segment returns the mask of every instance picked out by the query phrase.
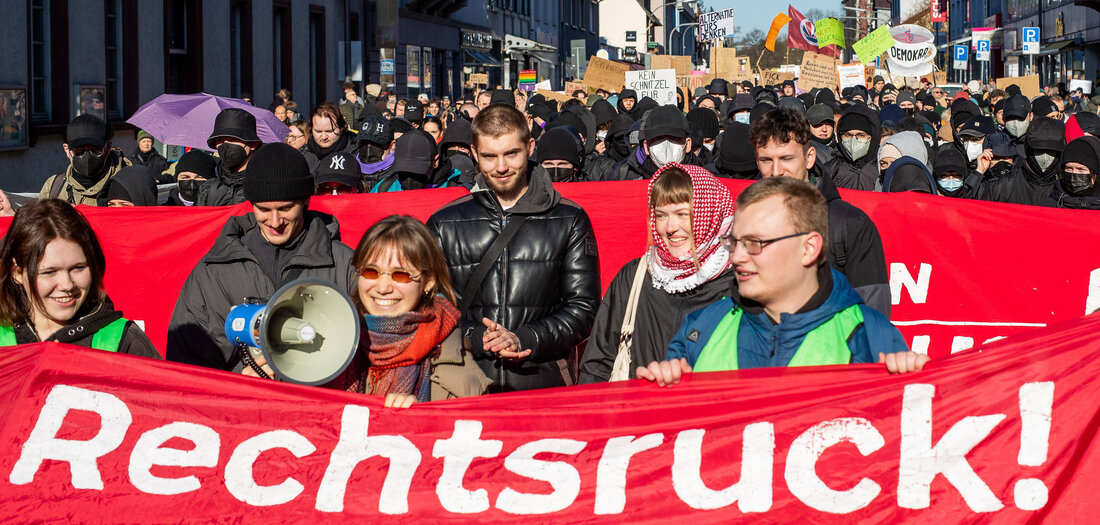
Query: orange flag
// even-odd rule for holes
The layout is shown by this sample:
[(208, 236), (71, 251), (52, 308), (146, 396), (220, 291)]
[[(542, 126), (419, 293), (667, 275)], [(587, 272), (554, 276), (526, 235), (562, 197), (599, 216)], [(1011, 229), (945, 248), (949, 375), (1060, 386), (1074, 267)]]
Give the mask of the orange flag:
[(775, 42), (779, 32), (782, 27), (790, 22), (791, 18), (786, 14), (780, 13), (774, 18), (767, 36), (766, 43), (766, 48), (770, 51), (774, 52)]

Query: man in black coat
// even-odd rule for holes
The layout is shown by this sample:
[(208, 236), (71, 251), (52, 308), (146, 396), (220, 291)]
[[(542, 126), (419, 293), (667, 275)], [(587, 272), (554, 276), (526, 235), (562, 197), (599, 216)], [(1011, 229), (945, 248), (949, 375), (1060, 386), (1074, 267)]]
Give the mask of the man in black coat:
[[(544, 167), (528, 168), (528, 159), (535, 147), (524, 115), (512, 106), (497, 104), (484, 108), (472, 122), (473, 150), (479, 170), (472, 193), (445, 206), (432, 215), (427, 224), (440, 243), (448, 263), (454, 289), (461, 294), (459, 307), (463, 314), (460, 328), (465, 348), (471, 351), (482, 370), (494, 381), (494, 392), (534, 389), (567, 385), (575, 381), (569, 365), (572, 349), (590, 333), (600, 299), (600, 278), (596, 242), (592, 226), (583, 208), (556, 192)], [(491, 249), (501, 235), (511, 235), (501, 251), (494, 253)]]
[(843, 114), (837, 123), (838, 155), (823, 169), (837, 187), (867, 191), (874, 191), (880, 174), (878, 165), (875, 161), (881, 136), (881, 128), (878, 116), (874, 111), (861, 104), (852, 104)]
[(986, 180), (979, 189), (977, 198), (990, 201), (1019, 204), (1041, 205), (1052, 193), (1061, 167), (1060, 156), (1065, 147), (1064, 132), (1064, 123), (1049, 117), (1036, 117), (1029, 126), (1023, 140), (1024, 156), (1018, 157), (1009, 173), (999, 178)]
[(217, 151), (219, 162), (216, 178), (207, 180), (200, 188), (196, 204), (202, 206), (220, 206), (237, 204), (245, 201), (244, 188), (249, 160), (262, 143), (257, 134), (255, 117), (243, 109), (235, 108), (228, 108), (221, 111), (215, 119), (213, 132), (208, 140), (208, 145)]
[(812, 135), (809, 121), (795, 110), (780, 108), (768, 113), (754, 124), (751, 131), (751, 141), (755, 148), (757, 164), (763, 177), (786, 176), (808, 181), (816, 185), (827, 200), (829, 218), (828, 239), (828, 257), (831, 265), (842, 273), (867, 305), (890, 318), (891, 298), (886, 263), (880, 235), (875, 225), (863, 211), (841, 199), (833, 180), (824, 174), (817, 164), (817, 150), (811, 145)]

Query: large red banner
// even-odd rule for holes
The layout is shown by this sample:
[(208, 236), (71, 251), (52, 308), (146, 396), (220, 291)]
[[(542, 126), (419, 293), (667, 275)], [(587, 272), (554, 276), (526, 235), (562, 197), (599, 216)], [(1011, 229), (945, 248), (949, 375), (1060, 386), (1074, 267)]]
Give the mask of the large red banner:
[(825, 522), (877, 523), (916, 522), (1076, 523), (1092, 521), (1100, 462), (1094, 439), (1100, 421), (1099, 315), (1022, 334), (931, 363), (921, 372), (890, 377), (882, 365), (766, 369), (689, 375), (683, 383), (666, 389), (639, 381), (477, 397), (392, 409), (382, 408), (379, 398), (250, 378), (222, 372), (51, 343), (8, 348), (0, 358), (0, 522), (269, 523), (348, 523), (349, 519), (490, 523), (503, 521), (632, 523)]
[[(1072, 319), (1100, 308), (1100, 245), (1091, 242), (1100, 230), (1100, 213), (960, 200), (911, 193), (893, 194), (841, 190), (845, 198), (871, 215), (880, 232), (885, 250), (894, 305), (891, 317), (913, 349), (938, 358), (994, 339), (1061, 320)], [(247, 213), (251, 208), (246, 204), (223, 208), (81, 208), (97, 232), (108, 260), (106, 284), (109, 295), (128, 318), (141, 321), (153, 342), (163, 354), (169, 318), (186, 277), (211, 246), (229, 215)], [(584, 206), (596, 230), (604, 288), (626, 262), (643, 254), (646, 246), (646, 181), (558, 184), (560, 192)], [(466, 193), (464, 189), (437, 189), (393, 193), (314, 198), (310, 207), (338, 216), (344, 242), (353, 248), (367, 228), (383, 217), (398, 212), (426, 220), (437, 208)], [(726, 183), (737, 193), (748, 183), (730, 180)], [(0, 220), (0, 232), (6, 231), (10, 220)]]

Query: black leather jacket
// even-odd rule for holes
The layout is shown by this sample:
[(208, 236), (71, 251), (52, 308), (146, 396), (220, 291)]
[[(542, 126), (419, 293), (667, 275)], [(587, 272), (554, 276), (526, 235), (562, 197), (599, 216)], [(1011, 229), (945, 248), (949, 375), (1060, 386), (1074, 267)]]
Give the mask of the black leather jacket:
[[(492, 391), (511, 391), (567, 385), (564, 361), (572, 348), (589, 335), (600, 300), (600, 276), (595, 236), (590, 220), (583, 209), (554, 190), (548, 173), (540, 166), (529, 171), (529, 189), (511, 209), (503, 210), (494, 192), (488, 189), (481, 175), (477, 176), (471, 194), (448, 204), (432, 215), (427, 224), (442, 246), (456, 293), (461, 293), (484, 254), (508, 221), (526, 214), (527, 219), (479, 288), (460, 325), (464, 339), (480, 366), (494, 383)], [(499, 359), (482, 348), (483, 316), (497, 322), (517, 335), (523, 348), (533, 350), (529, 357), (518, 363)]]

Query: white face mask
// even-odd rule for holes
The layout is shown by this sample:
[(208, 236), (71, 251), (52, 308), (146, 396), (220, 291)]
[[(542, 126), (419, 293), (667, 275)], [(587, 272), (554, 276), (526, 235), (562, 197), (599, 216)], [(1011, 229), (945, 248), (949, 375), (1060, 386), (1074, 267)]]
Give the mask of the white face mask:
[(982, 143), (978, 142), (968, 142), (965, 146), (968, 161), (973, 162), (979, 157), (982, 152)]
[(602, 131), (597, 131), (597, 140), (601, 141), (601, 142), (605, 140), (607, 135), (607, 130), (600, 130)]
[(1056, 157), (1052, 154), (1046, 153), (1040, 153), (1035, 156), (1035, 160), (1041, 170), (1045, 173), (1048, 169), (1054, 162)]
[(751, 114), (748, 112), (741, 112), (734, 115), (735, 121), (743, 124), (750, 125), (750, 120)]
[(709, 151), (713, 151), (714, 145), (714, 143), (704, 143), (703, 146), (705, 148)]
[(870, 139), (863, 139), (852, 137), (841, 139), (841, 146), (846, 150), (853, 161), (857, 161), (868, 154), (870, 147)]
[(680, 162), (685, 155), (684, 146), (668, 140), (664, 140), (656, 144), (649, 146), (649, 153), (657, 167), (661, 167), (666, 164)]

